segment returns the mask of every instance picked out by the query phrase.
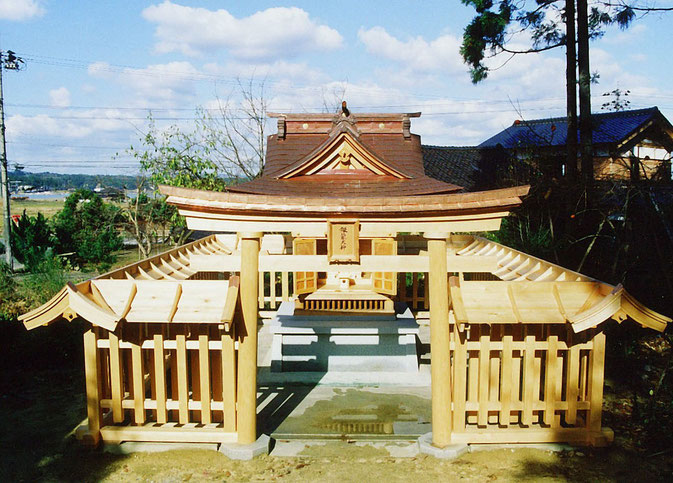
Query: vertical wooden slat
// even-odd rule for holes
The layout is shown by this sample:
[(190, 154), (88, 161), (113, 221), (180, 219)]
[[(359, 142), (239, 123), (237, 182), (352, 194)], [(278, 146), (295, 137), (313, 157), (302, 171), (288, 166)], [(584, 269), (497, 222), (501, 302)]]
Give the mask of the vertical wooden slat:
[(556, 389), (557, 385), (558, 342), (558, 336), (554, 334), (549, 333), (547, 340), (547, 349), (545, 369), (545, 387), (544, 396), (545, 400), (544, 419), (544, 424), (555, 428), (555, 404), (558, 398)]
[(265, 272), (260, 271), (258, 275), (258, 292), (259, 294), (258, 299), (259, 309), (264, 309), (265, 305), (265, 300), (264, 302), (265, 294), (265, 289), (264, 276)]
[(187, 424), (189, 420), (188, 403), (188, 381), (187, 360), (186, 337), (184, 334), (179, 334), (176, 337), (177, 352), (176, 350), (177, 362), (177, 380), (179, 407), (179, 424)]
[(210, 379), (209, 356), (209, 338), (207, 333), (205, 334), (199, 334), (199, 351), (198, 349), (199, 361), (200, 387), (201, 393), (201, 422), (204, 424), (211, 424), (211, 400)]
[(156, 415), (157, 423), (163, 424), (167, 422), (166, 399), (165, 359), (164, 348), (164, 339), (162, 334), (155, 334), (153, 338), (154, 344), (154, 372), (155, 396), (157, 408)]
[(92, 440), (92, 444), (97, 444), (99, 440), (102, 417), (100, 405), (100, 385), (99, 387), (100, 368), (97, 345), (97, 334), (91, 329), (84, 333), (85, 378), (86, 382), (87, 413), (88, 421), (88, 435)]
[(140, 329), (139, 329), (131, 343), (132, 371), (134, 392), (133, 396), (134, 404), (134, 422), (139, 425), (144, 424), (145, 420), (144, 399), (145, 401), (144, 372), (141, 344), (142, 342)]
[[(178, 366), (177, 362), (178, 358), (177, 351), (172, 351), (173, 353), (170, 359), (170, 366), (171, 388), (171, 397), (172, 401), (179, 401), (178, 374)], [(169, 417), (173, 420), (179, 420), (179, 410), (170, 410), (169, 413)], [(176, 345), (177, 343), (177, 336), (176, 338)]]
[(479, 362), (479, 381), (478, 396), (479, 400), (478, 413), (478, 426), (486, 426), (488, 422), (488, 412), (489, 382), (490, 336), (487, 326), (482, 325), (480, 337)]
[[(571, 345), (568, 351), (568, 358), (566, 378), (566, 400), (568, 404), (568, 407), (565, 418), (566, 423), (572, 425), (576, 424), (577, 418), (577, 406), (579, 386), (580, 356), (580, 352), (579, 347), (576, 345)], [(572, 343), (572, 339), (569, 338), (568, 344)]]
[(588, 393), (590, 406), (588, 420), (588, 428), (590, 431), (597, 432), (601, 430), (602, 407), (603, 399), (604, 371), (605, 343), (605, 334), (602, 332), (597, 332), (593, 339), (593, 348), (591, 351), (589, 361), (589, 382)]
[(414, 272), (412, 275), (412, 306), (414, 309), (418, 309), (418, 273)]
[(111, 389), (113, 421), (113, 423), (120, 423), (124, 421), (124, 415), (122, 405), (123, 394), (122, 393), (123, 388), (122, 379), (122, 367), (119, 346), (119, 338), (114, 332), (109, 332), (110, 354), (110, 367)]
[(426, 311), (427, 310), (429, 306), (429, 291), (428, 274), (424, 272), (424, 302), (423, 307)]
[[(198, 350), (188, 350), (188, 360), (190, 368), (191, 395), (190, 400), (195, 401), (199, 401), (201, 397), (201, 389), (200, 384), (201, 380), (200, 375), (200, 367)], [(201, 421), (201, 411), (191, 411), (190, 416), (190, 420), (194, 422), (197, 421)]]
[(460, 331), (452, 311), (450, 314), (450, 322), (454, 328), (454, 362), (453, 393), (452, 402), (453, 400), (453, 432), (463, 432), (465, 429), (465, 407), (467, 392), (466, 394), (467, 354), (466, 345), (467, 343), (465, 330)]
[(537, 374), (535, 372), (535, 358), (534, 335), (528, 332), (529, 328), (526, 327), (524, 356), (523, 358), (524, 372), (523, 405), (522, 422), (524, 426), (530, 426), (532, 423), (535, 383), (535, 378)]
[(512, 326), (507, 326), (503, 335), (502, 366), (501, 377), (500, 400), (501, 406), (499, 418), (499, 422), (500, 426), (508, 426), (510, 422), (510, 417), (512, 389), (512, 382), (514, 377), (518, 377), (518, 373), (514, 374), (513, 369), (513, 359), (512, 355), (513, 351), (513, 343)]
[(236, 431), (236, 370), (235, 347), (235, 339), (232, 326), (232, 332), (228, 333), (222, 332), (221, 338), (222, 346), (221, 363), (222, 361), (222, 390), (224, 410), (224, 430), (230, 432)]
[(270, 307), (273, 311), (277, 306), (276, 297), (276, 272), (272, 271), (270, 274)]
[(290, 300), (289, 287), (289, 272), (282, 272), (281, 275), (281, 285), (282, 301), (286, 301)]
[[(468, 351), (468, 355), (469, 359), (468, 364), (468, 401), (473, 402), (477, 402), (478, 398), (478, 357), (476, 351)], [(470, 340), (477, 340), (480, 332), (480, 325), (475, 325), (470, 327)]]

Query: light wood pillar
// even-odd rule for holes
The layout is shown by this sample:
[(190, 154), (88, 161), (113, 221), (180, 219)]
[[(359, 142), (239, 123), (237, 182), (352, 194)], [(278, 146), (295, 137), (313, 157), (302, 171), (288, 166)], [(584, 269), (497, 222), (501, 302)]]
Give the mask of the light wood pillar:
[(429, 273), (429, 299), (431, 346), (431, 380), (432, 402), (432, 445), (441, 448), (446, 447), (451, 442), (451, 385), (449, 313), (447, 259), (447, 233), (425, 233), (424, 236), (427, 240), (430, 266)]
[(101, 395), (100, 390), (100, 363), (97, 348), (97, 335), (93, 327), (84, 333), (84, 353), (87, 409), (88, 425), (88, 430), (84, 437), (85, 444), (97, 446), (101, 436), (100, 432), (102, 420), (100, 404)]
[(260, 241), (263, 234), (259, 232), (240, 234), (241, 269), (240, 274), (240, 295), (242, 315), (241, 324), (237, 329), (239, 343), (238, 356), (237, 424), (238, 444), (250, 444), (256, 441), (257, 437), (256, 430), (257, 352), (258, 293), (259, 285), (258, 273)]

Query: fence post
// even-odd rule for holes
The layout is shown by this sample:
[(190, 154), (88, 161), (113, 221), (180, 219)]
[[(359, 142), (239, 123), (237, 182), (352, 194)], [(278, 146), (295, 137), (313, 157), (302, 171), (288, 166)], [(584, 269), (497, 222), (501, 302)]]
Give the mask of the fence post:
[(88, 431), (85, 436), (85, 441), (89, 444), (96, 446), (100, 440), (101, 417), (100, 398), (99, 370), (100, 364), (98, 355), (97, 340), (97, 336), (93, 328), (84, 333), (84, 347), (85, 369), (86, 391), (88, 426)]

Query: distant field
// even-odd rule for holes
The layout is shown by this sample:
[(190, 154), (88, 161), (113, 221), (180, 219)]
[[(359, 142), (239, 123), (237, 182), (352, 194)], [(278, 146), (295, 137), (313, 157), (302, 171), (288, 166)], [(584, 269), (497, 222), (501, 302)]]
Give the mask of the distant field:
[[(63, 200), (39, 200), (29, 199), (27, 200), (12, 200), (10, 203), (11, 215), (21, 215), (25, 211), (30, 216), (36, 216), (39, 211), (47, 218), (51, 217), (63, 208), (64, 202)], [(0, 234), (4, 233), (4, 221), (0, 221)]]
[(10, 205), (12, 215), (21, 215), (25, 209), (27, 215), (34, 216), (41, 211), (43, 215), (48, 218), (52, 216), (57, 212), (63, 208), (64, 202), (63, 200), (47, 200), (30, 199), (26, 200), (11, 200)]

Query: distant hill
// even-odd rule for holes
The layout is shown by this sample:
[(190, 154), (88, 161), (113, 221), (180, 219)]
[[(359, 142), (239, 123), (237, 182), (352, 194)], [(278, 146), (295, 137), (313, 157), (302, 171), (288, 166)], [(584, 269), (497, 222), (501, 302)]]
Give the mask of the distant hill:
[(98, 175), (76, 174), (62, 174), (45, 172), (39, 173), (34, 173), (19, 171), (14, 171), (9, 173), (9, 180), (18, 182), (22, 185), (29, 185), (39, 188), (43, 188), (51, 190), (63, 190), (83, 188), (94, 189), (99, 183), (103, 186), (124, 189), (136, 189), (137, 177), (125, 175)]

